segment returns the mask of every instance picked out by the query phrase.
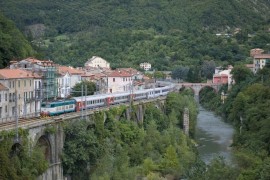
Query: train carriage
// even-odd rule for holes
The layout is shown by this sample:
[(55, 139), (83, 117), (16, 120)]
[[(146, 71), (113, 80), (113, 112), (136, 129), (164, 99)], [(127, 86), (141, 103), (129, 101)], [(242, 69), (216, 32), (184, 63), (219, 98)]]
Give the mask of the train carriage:
[(99, 95), (86, 96), (80, 97), (76, 97), (72, 98), (75, 99), (76, 103), (76, 111), (80, 111), (82, 109), (91, 109), (99, 107), (104, 106), (107, 104), (106, 97), (107, 99), (107, 94), (101, 94)]
[(76, 103), (74, 99), (70, 99), (68, 100), (55, 101), (49, 102), (43, 102), (41, 105), (41, 116), (52, 116), (67, 113), (71, 112), (75, 112), (75, 109)]

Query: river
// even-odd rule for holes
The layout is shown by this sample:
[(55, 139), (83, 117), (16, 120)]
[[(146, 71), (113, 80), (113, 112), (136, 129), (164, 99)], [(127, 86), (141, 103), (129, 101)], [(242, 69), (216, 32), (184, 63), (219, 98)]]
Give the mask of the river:
[(232, 142), (233, 134), (234, 130), (232, 126), (222, 121), (222, 119), (218, 116), (217, 116), (212, 112), (207, 110), (200, 106), (199, 107), (199, 112), (197, 120), (196, 131), (195, 138), (198, 144), (198, 149), (200, 156), (205, 163), (209, 163), (213, 157), (219, 155), (223, 156), (226, 160), (227, 162), (232, 163), (232, 157), (231, 150), (230, 146)]

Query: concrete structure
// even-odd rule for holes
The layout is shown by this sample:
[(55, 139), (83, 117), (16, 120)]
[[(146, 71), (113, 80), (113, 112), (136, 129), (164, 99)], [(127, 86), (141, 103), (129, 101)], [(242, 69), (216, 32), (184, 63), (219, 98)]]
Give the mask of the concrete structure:
[(151, 64), (147, 62), (143, 62), (145, 63), (140, 63), (140, 68), (144, 69), (145, 71), (149, 71), (151, 68)]
[(183, 118), (183, 126), (184, 132), (188, 137), (189, 135), (189, 109), (187, 108), (184, 109)]
[(128, 91), (132, 90), (133, 83), (132, 82), (132, 75), (128, 73), (125, 71), (115, 71), (107, 75), (108, 79), (108, 93), (121, 92)]
[(46, 100), (58, 97), (58, 92), (57, 81), (56, 76), (57, 70), (56, 66), (53, 61), (49, 60), (38, 60), (34, 58), (29, 57), (18, 62), (16, 61), (11, 61), (10, 69), (21, 69), (26, 70), (39, 75), (42, 79), (41, 92), (40, 92), (42, 96), (41, 98)]
[(92, 67), (99, 67), (106, 68), (110, 68), (110, 63), (109, 63), (105, 60), (102, 58), (97, 56), (93, 56), (90, 60), (89, 58), (85, 64), (85, 68)]
[(28, 71), (23, 70), (19, 69), (0, 69), (0, 81), (1, 85), (0, 92), (1, 97), (0, 110), (1, 117), (0, 118), (0, 122), (15, 121), (17, 115), (18, 118), (22, 117), (26, 118), (27, 117), (33, 117), (38, 115), (40, 111), (40, 95), (41, 81), (40, 76), (37, 75)]

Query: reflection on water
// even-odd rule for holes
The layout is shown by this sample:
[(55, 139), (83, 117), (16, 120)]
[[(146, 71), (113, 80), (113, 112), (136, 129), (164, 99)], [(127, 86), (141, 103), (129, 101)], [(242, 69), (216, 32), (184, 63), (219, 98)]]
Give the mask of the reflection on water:
[(206, 110), (200, 106), (200, 108), (199, 106), (200, 111), (198, 115), (196, 130), (196, 134), (195, 136), (198, 143), (199, 144), (198, 149), (199, 153), (201, 157), (204, 162), (209, 163), (213, 157), (217, 156), (218, 155), (225, 157), (226, 160), (231, 163), (232, 162), (231, 151), (230, 146), (232, 142), (233, 132), (233, 128), (231, 125), (227, 124), (221, 120), (221, 118), (215, 115), (211, 112)]

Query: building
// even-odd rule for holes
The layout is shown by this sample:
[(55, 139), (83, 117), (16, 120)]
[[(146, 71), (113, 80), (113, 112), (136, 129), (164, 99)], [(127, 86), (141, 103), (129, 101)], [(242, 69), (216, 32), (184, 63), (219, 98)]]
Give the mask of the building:
[(233, 82), (231, 71), (233, 67), (230, 64), (226, 70), (220, 70), (220, 68), (216, 69), (216, 71), (214, 72), (216, 72), (213, 76), (213, 83), (222, 84), (226, 84), (231, 85)]
[(254, 57), (256, 55), (261, 54), (265, 51), (264, 50), (259, 48), (254, 48), (256, 49), (251, 49), (250, 52), (250, 57)]
[(89, 58), (85, 64), (85, 67), (86, 69), (92, 67), (97, 67), (106, 68), (110, 68), (110, 63), (109, 63), (105, 60), (102, 58), (97, 56), (93, 56), (90, 60)]
[(39, 60), (29, 57), (29, 58), (22, 60), (18, 62), (16, 61), (12, 61), (10, 67), (10, 69), (21, 69), (26, 70), (30, 72), (35, 73), (41, 77), (42, 81), (41, 88), (41, 92), (40, 92), (42, 96), (41, 98), (46, 100), (51, 99), (58, 97), (58, 93), (57, 76), (56, 77), (57, 72), (57, 68), (53, 61), (49, 60)]
[(108, 91), (106, 92), (111, 93), (118, 92), (129, 91), (133, 89), (132, 86), (133, 86), (132, 79), (132, 75), (128, 73), (125, 71), (114, 71), (108, 74), (107, 73), (108, 83), (108, 87), (107, 85)]
[(70, 74), (69, 85), (70, 83), (70, 88), (73, 88), (76, 84), (81, 82), (82, 80), (82, 76), (84, 73), (84, 71), (78, 69), (72, 68), (74, 67), (62, 66), (58, 66), (58, 73), (66, 74), (64, 73), (68, 72)]
[(0, 107), (0, 122), (4, 122), (13, 121), (16, 119), (16, 115), (19, 118), (34, 117), (39, 115), (40, 111), (40, 104), (41, 100), (40, 96), (41, 82), (41, 77), (34, 73), (25, 70), (17, 69), (0, 69), (0, 102), (1, 100)]
[(140, 63), (140, 68), (144, 69), (145, 71), (149, 71), (151, 68), (151, 64), (147, 62), (143, 62), (145, 63)]
[(253, 71), (255, 73), (257, 73), (258, 70), (263, 68), (266, 64), (266, 63), (270, 63), (270, 54), (256, 54), (255, 56), (254, 54), (253, 61), (254, 68)]
[(71, 92), (71, 76), (69, 72), (60, 72), (59, 71), (57, 80), (58, 82), (58, 94), (61, 98), (65, 98), (69, 96)]

